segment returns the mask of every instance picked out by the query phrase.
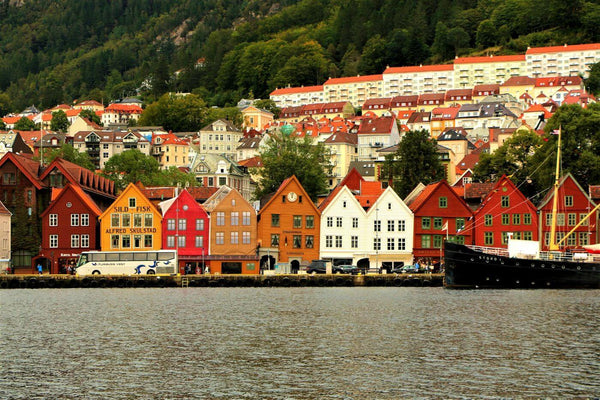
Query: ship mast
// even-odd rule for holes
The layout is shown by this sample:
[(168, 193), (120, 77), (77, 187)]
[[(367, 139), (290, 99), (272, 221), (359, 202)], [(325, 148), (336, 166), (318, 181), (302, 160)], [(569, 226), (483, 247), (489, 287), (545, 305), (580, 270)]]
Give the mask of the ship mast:
[(555, 178), (553, 198), (552, 209), (552, 216), (550, 238), (549, 251), (558, 251), (559, 247), (556, 241), (556, 230), (557, 210), (558, 200), (559, 178), (560, 169), (561, 149), (561, 127), (559, 127), (558, 134), (557, 159), (556, 163)]

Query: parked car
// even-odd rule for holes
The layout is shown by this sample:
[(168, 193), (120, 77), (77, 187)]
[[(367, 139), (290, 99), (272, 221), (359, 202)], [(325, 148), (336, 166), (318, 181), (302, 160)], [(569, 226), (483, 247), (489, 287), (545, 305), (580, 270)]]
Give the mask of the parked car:
[(424, 272), (425, 270), (421, 268), (418, 268), (413, 265), (405, 265), (399, 268), (395, 268), (391, 270), (391, 273), (401, 274), (420, 273)]
[(357, 275), (360, 271), (358, 267), (354, 265), (336, 265), (338, 266), (333, 266), (333, 273), (337, 273), (348, 274)]
[(326, 273), (326, 261), (324, 260), (313, 260), (308, 266), (305, 271), (309, 274), (322, 274)]

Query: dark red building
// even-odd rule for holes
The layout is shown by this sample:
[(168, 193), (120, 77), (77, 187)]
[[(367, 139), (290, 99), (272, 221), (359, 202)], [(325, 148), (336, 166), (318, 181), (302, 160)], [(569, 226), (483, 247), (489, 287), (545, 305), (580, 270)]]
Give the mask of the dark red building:
[(79, 186), (68, 183), (64, 188), (55, 190), (56, 196), (46, 210), (41, 214), (42, 232), (42, 239), (41, 250), (38, 256), (32, 260), (35, 265), (39, 262), (48, 267), (51, 274), (66, 273), (69, 264), (74, 266), (79, 255), (82, 251), (99, 249), (98, 242), (98, 217), (102, 212), (89, 195)]
[(423, 259), (438, 260), (443, 256), (443, 242), (446, 238), (462, 244), (472, 244), (474, 234), (473, 229), (473, 213), (464, 200), (450, 187), (446, 181), (441, 181), (425, 187), (408, 206), (414, 212), (414, 235), (413, 252), (415, 260)]
[(513, 239), (531, 240), (538, 241), (538, 222), (537, 209), (531, 202), (514, 184), (508, 177), (502, 176), (483, 200), (481, 204), (474, 214), (475, 238), (475, 245), (484, 246), (507, 248), (508, 244), (508, 236), (512, 233)]

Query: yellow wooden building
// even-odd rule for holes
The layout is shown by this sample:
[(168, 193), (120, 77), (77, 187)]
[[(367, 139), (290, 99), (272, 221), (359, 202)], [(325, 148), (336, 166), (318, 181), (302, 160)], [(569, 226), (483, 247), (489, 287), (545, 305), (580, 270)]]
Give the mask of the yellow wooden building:
[(131, 183), (125, 189), (108, 209), (99, 217), (100, 225), (100, 243), (102, 251), (116, 251), (129, 250), (133, 251), (154, 250), (160, 250), (162, 243), (161, 214), (141, 191), (138, 187)]

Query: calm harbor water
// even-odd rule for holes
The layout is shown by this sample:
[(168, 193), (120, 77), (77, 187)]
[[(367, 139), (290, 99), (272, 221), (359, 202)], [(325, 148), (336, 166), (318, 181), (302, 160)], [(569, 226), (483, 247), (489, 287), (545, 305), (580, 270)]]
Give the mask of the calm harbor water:
[(553, 290), (453, 291), (440, 288), (336, 288), (38, 289), (0, 290), (0, 399), (137, 399), (334, 399), (600, 397), (600, 291)]

